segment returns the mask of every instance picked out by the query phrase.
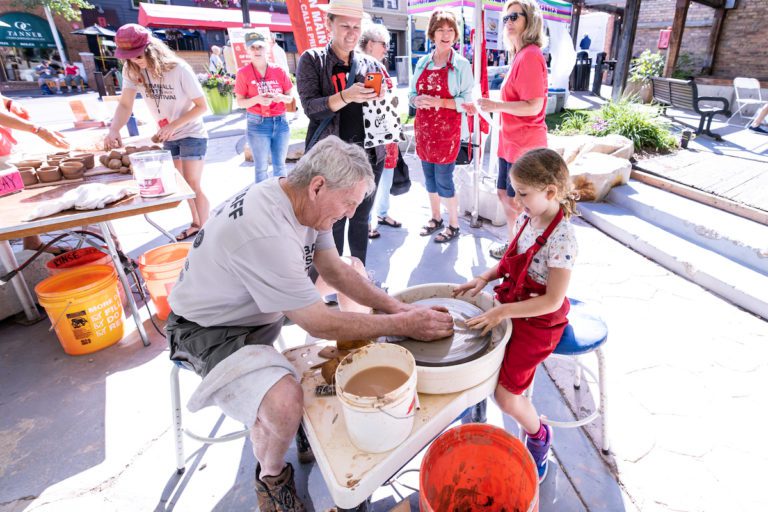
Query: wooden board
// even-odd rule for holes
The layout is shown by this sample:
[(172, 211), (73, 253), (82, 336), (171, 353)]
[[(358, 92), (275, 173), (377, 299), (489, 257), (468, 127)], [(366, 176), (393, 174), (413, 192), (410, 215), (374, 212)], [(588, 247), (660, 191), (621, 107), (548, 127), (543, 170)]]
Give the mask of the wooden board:
[(33, 185), (25, 186), (25, 189), (34, 189), (48, 187), (53, 186), (57, 186), (65, 184), (69, 184), (83, 182), (86, 180), (83, 178), (78, 179), (64, 179), (53, 182), (40, 182)]

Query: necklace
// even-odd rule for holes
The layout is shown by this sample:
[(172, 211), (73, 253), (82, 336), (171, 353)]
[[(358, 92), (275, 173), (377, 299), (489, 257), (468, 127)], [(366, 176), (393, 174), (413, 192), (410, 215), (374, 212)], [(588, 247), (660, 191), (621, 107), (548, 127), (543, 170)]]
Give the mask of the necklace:
[(157, 83), (158, 87), (157, 94), (154, 94), (153, 85), (149, 77), (149, 72), (145, 69), (145, 73), (148, 87), (147, 94), (153, 98), (158, 114), (162, 114), (161, 113), (159, 106), (160, 101), (159, 97), (162, 92), (162, 86), (163, 82), (161, 81)]

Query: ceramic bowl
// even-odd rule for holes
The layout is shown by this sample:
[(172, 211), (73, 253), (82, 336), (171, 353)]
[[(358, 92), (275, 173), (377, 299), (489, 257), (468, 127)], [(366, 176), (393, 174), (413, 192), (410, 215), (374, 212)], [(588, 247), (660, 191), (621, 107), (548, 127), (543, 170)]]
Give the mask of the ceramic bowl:
[(75, 170), (74, 169), (61, 166), (61, 172), (66, 180), (73, 180), (82, 178), (84, 175), (85, 169), (83, 165)]
[(85, 169), (92, 169), (95, 165), (95, 158), (93, 153), (76, 153), (72, 155), (72, 158), (76, 158), (82, 160), (85, 165)]
[(20, 169), (26, 167), (30, 167), (36, 169), (43, 165), (43, 160), (29, 159), (27, 160), (19, 161), (14, 164)]
[(42, 167), (37, 170), (37, 175), (41, 182), (47, 182), (45, 183), (55, 182), (61, 180), (62, 176), (61, 172), (58, 167), (48, 166), (50, 167)]
[(22, 178), (23, 184), (26, 186), (30, 186), (38, 183), (38, 178), (36, 173), (33, 167), (19, 167), (18, 169), (20, 174)]
[(79, 159), (70, 158), (60, 161), (59, 166), (60, 170), (65, 171), (65, 169), (70, 171), (85, 170), (85, 163)]

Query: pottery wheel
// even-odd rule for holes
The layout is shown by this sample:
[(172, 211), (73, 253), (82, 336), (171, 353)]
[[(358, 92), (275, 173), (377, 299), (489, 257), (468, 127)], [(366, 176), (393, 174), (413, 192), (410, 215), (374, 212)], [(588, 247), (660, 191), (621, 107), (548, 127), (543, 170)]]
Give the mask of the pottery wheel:
[(483, 313), (483, 310), (474, 305), (459, 299), (447, 298), (430, 298), (412, 302), (426, 307), (441, 306), (447, 308), (454, 319), (454, 334), (449, 337), (429, 342), (423, 342), (409, 338), (392, 336), (382, 338), (382, 340), (398, 344), (411, 352), (417, 365), (432, 367), (457, 365), (481, 357), (487, 350), (492, 340), (492, 333), (481, 336), (482, 329), (469, 329), (464, 322), (468, 319)]

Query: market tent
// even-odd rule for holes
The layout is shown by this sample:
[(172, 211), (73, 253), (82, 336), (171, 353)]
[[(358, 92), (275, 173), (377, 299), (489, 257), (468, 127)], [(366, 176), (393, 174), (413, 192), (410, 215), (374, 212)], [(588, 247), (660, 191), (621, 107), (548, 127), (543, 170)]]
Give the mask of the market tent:
[[(223, 29), (243, 26), (243, 18), (241, 9), (219, 9), (194, 6), (171, 5), (140, 3), (139, 10), (138, 23), (147, 27), (169, 27), (197, 29)], [(283, 13), (256, 11), (250, 11), (250, 18), (252, 27), (267, 27), (274, 32), (292, 32), (289, 16)]]

